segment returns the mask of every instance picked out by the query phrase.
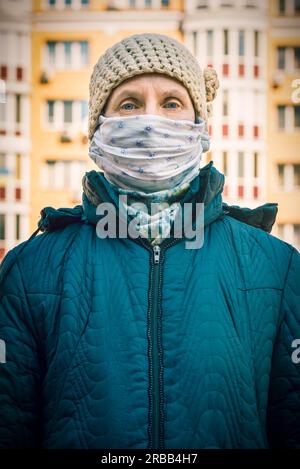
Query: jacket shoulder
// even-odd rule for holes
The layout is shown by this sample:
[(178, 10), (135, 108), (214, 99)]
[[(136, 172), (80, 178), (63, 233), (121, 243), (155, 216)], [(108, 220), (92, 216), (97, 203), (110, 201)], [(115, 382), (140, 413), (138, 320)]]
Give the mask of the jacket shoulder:
[(231, 242), (236, 255), (246, 274), (248, 287), (252, 288), (264, 286), (279, 289), (283, 289), (291, 258), (294, 252), (299, 255), (298, 251), (290, 244), (278, 238), (272, 234), (262, 229), (233, 218), (229, 216), (224, 216), (223, 221), (224, 229)]
[(42, 286), (45, 292), (45, 283), (47, 283), (46, 290), (50, 291), (54, 288), (54, 284), (63, 263), (63, 260), (72, 246), (76, 239), (80, 238), (80, 242), (83, 243), (85, 238), (80, 235), (81, 231), (91, 230), (92, 226), (79, 223), (73, 223), (57, 230), (36, 235), (35, 237), (31, 237), (10, 250), (4, 258), (0, 266), (0, 282), (1, 288), (9, 288), (10, 283), (14, 282), (15, 275), (9, 273), (18, 270), (26, 285), (29, 291), (33, 289), (39, 291)]

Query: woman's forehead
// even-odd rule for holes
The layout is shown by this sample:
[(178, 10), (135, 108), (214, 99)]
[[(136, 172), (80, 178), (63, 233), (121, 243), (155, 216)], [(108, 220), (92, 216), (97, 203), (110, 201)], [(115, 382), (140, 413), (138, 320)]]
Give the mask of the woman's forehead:
[(126, 90), (137, 90), (141, 92), (146, 89), (152, 87), (156, 87), (159, 92), (164, 93), (169, 90), (176, 91), (183, 94), (187, 95), (188, 92), (184, 85), (177, 80), (171, 77), (162, 74), (156, 73), (147, 73), (132, 77), (126, 80), (116, 87), (113, 90), (112, 94), (118, 95)]

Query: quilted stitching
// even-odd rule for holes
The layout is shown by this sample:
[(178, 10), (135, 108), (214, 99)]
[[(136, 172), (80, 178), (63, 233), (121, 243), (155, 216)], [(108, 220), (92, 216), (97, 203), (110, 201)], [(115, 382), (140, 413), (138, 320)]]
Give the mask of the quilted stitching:
[[(0, 447), (95, 448), (148, 448), (148, 365), (147, 319), (149, 272), (149, 252), (130, 239), (98, 239), (93, 224), (83, 222), (82, 209), (76, 209), (77, 221), (67, 222), (69, 213), (65, 212), (63, 223), (9, 252), (1, 266), (0, 338), (6, 341), (7, 363), (1, 365)], [(164, 256), (162, 302), (163, 394), (165, 448), (265, 448), (271, 446), (300, 447), (300, 366), (291, 360), (292, 340), (300, 337), (300, 255), (295, 249), (266, 232), (227, 214), (213, 219), (205, 227), (205, 242), (201, 249), (187, 250), (183, 241), (167, 249)], [(43, 417), (43, 434), (39, 429)]]

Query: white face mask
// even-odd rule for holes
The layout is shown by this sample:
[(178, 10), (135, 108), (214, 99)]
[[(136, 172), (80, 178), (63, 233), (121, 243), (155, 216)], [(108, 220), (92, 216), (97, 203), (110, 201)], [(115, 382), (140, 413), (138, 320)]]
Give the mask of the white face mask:
[(94, 134), (89, 149), (89, 155), (104, 173), (106, 179), (120, 188), (132, 190), (141, 195), (169, 190), (189, 182), (196, 177), (199, 172), (202, 153), (208, 151), (210, 146), (210, 139), (206, 127), (206, 121), (201, 118), (199, 124), (188, 120), (176, 120), (154, 115), (147, 114), (143, 115), (120, 117), (106, 117), (100, 114), (99, 121), (100, 125)]

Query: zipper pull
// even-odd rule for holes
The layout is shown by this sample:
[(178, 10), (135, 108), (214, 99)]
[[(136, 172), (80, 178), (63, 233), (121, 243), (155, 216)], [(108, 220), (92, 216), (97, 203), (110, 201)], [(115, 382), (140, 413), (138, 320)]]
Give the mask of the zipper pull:
[(157, 245), (153, 247), (154, 261), (155, 264), (158, 264), (160, 259), (160, 253), (161, 249), (160, 246)]

